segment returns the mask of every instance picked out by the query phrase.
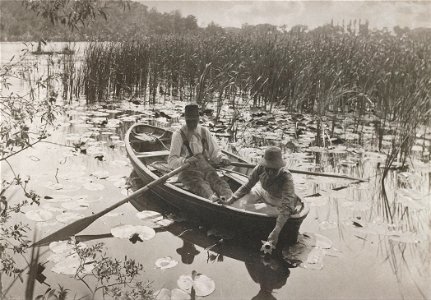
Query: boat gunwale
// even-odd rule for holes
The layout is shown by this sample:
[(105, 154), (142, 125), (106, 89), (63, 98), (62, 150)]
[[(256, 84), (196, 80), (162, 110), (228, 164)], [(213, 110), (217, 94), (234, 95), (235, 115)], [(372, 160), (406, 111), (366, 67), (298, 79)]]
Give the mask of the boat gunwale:
[[(274, 220), (278, 217), (274, 215), (273, 216), (258, 212), (251, 211), (221, 204), (210, 200), (190, 192), (186, 190), (176, 186), (168, 182), (164, 182), (163, 185), (172, 190), (184, 194), (186, 197), (197, 200), (192, 202), (195, 205), (205, 206), (207, 208), (224, 209), (242, 215), (251, 217), (251, 216), (268, 219), (269, 220)], [(130, 136), (133, 134), (132, 131), (134, 128), (142, 126), (166, 131), (172, 133), (172, 130), (166, 129), (143, 123), (135, 123), (127, 130), (125, 138), (125, 145), (127, 154), (131, 160), (135, 163), (135, 165), (148, 175), (154, 180), (156, 180), (161, 177), (157, 175), (146, 166), (137, 156), (135, 152), (130, 143)], [(306, 206), (299, 214), (291, 217), (290, 219), (295, 220), (299, 220), (305, 217), (309, 213), (309, 208)], [(226, 154), (230, 156), (234, 157), (240, 161), (245, 162), (245, 160), (238, 156), (232, 153), (222, 150)], [(201, 202), (206, 205), (200, 205), (198, 201), (202, 201)]]

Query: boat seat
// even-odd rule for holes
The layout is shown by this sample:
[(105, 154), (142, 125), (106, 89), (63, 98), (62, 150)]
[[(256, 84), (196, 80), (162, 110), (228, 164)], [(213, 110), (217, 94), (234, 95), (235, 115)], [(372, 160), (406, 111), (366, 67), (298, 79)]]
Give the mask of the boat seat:
[(146, 158), (153, 157), (164, 156), (168, 156), (170, 152), (169, 150), (160, 150), (160, 151), (142, 152), (137, 152), (136, 155), (139, 158)]

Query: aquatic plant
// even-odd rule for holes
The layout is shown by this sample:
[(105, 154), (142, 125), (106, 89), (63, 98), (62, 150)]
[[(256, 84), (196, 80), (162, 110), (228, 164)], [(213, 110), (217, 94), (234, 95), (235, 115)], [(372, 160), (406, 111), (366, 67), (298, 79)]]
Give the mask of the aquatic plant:
[(430, 40), (431, 34), (426, 31), (411, 31), (399, 36), (382, 31), (356, 30), (326, 24), (311, 31), (277, 31), (241, 30), (235, 33), (211, 34), (156, 35), (137, 41), (125, 41), (117, 43), (92, 44), (86, 53), (82, 80), (85, 84), (85, 95), (89, 102), (105, 100), (113, 95), (117, 98), (154, 103), (158, 99), (196, 100), (204, 108), (211, 103), (216, 105), (216, 120), (220, 117), (222, 105), (231, 105), (234, 109), (239, 105), (259, 107), (271, 110), (275, 107), (282, 107), (289, 111), (310, 113), (316, 116), (317, 132), (316, 144), (321, 145), (326, 139), (322, 139), (325, 117), (332, 117), (332, 130), (343, 120), (336, 117), (339, 112), (353, 112), (358, 129), (365, 119), (375, 119), (380, 149), (388, 127), (395, 120), (408, 119), (409, 107), (422, 107), (414, 112), (420, 114), (418, 124), (424, 125), (429, 115), (430, 64), (431, 58)]

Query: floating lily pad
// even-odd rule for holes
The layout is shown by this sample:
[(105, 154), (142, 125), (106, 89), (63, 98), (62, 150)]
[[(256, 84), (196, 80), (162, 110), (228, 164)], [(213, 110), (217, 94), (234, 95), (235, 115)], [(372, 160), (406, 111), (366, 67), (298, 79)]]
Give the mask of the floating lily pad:
[(155, 211), (144, 210), (137, 213), (136, 214), (137, 217), (142, 220), (151, 220), (155, 221), (163, 219), (163, 216), (159, 213)]
[(117, 166), (128, 166), (129, 164), (130, 163), (124, 160), (115, 160), (111, 162), (112, 165)]
[[(157, 227), (166, 227), (174, 223), (175, 222), (174, 220), (166, 219), (161, 219), (163, 220), (158, 220), (155, 225), (157, 225)], [(155, 226), (154, 228), (156, 228)]]
[(99, 183), (96, 183), (91, 182), (83, 184), (83, 187), (88, 190), (93, 191), (99, 191), (105, 189), (104, 185)]
[(320, 248), (313, 248), (309, 254), (306, 260), (301, 266), (307, 269), (317, 270), (321, 270), (323, 267), (323, 258), (325, 255), (324, 251)]
[(35, 209), (37, 210), (32, 210), (25, 213), (25, 216), (29, 219), (38, 222), (43, 222), (51, 219), (52, 217), (53, 219), (53, 214), (47, 210), (43, 209)]
[(190, 295), (184, 291), (180, 289), (176, 288), (171, 291), (171, 300), (187, 300), (191, 299), (191, 295)]
[(155, 292), (152, 294), (154, 295), (156, 300), (187, 300), (191, 299), (191, 296), (185, 292), (177, 288), (172, 290), (172, 291), (166, 288), (162, 288), (162, 289)]
[(166, 257), (160, 258), (156, 260), (155, 264), (157, 268), (162, 269), (160, 270), (168, 269), (172, 268), (178, 265), (178, 261), (172, 259), (172, 257), (168, 256)]
[(409, 244), (414, 244), (422, 242), (426, 240), (426, 237), (424, 236), (419, 235), (419, 234), (407, 232), (399, 235), (395, 235), (388, 238), (390, 239), (397, 242)]
[(332, 246), (332, 241), (328, 238), (320, 234), (316, 234), (318, 233), (314, 234), (316, 239), (316, 243), (315, 246), (319, 248), (326, 249), (330, 249)]
[(192, 286), (193, 287), (197, 296), (204, 297), (209, 295), (214, 292), (215, 288), (215, 282), (210, 278), (205, 275), (197, 273), (193, 277), (189, 275), (181, 275), (177, 281), (178, 287), (184, 291), (191, 293)]
[(65, 254), (61, 253), (51, 253), (46, 259), (46, 261), (53, 262), (53, 263), (57, 263), (61, 261), (65, 258)]
[(108, 171), (100, 170), (95, 172), (94, 172), (90, 175), (92, 175), (99, 179), (105, 179), (109, 177), (110, 173)]
[(319, 207), (324, 206), (328, 204), (328, 197), (320, 196), (316, 196), (318, 197), (306, 197), (302, 199), (305, 201), (305, 202), (310, 204), (310, 206), (314, 206)]
[(153, 211), (145, 210), (140, 212), (139, 212), (135, 215), (144, 222), (144, 224), (150, 227), (155, 228), (165, 227), (170, 225), (175, 222), (173, 220), (165, 219), (164, 218), (160, 213)]
[(127, 182), (128, 181), (124, 178), (122, 178), (114, 182), (113, 183), (114, 186), (119, 188), (125, 186)]
[(41, 206), (41, 209), (53, 212), (61, 212), (64, 210), (61, 208), (52, 206), (48, 204), (45, 204)]
[(73, 250), (74, 246), (68, 241), (54, 241), (56, 242), (51, 242), (49, 245), (49, 249), (53, 252), (58, 254), (61, 253), (69, 253)]
[(84, 217), (84, 216), (79, 214), (68, 212), (67, 212), (56, 216), (56, 220), (63, 223), (69, 223), (69, 222), (77, 220)]
[(155, 237), (155, 230), (147, 226), (143, 226), (139, 225), (138, 226), (130, 225), (120, 225), (122, 226), (118, 226), (111, 229), (111, 233), (114, 237), (121, 238), (129, 239), (131, 238), (136, 234), (138, 235), (141, 240), (149, 240)]
[(64, 203), (62, 205), (63, 208), (73, 210), (85, 210), (89, 207), (89, 203), (86, 202), (81, 200), (82, 201), (76, 201)]
[[(53, 266), (54, 267), (50, 270), (54, 272), (54, 273), (68, 275), (75, 275), (77, 272), (82, 263), (80, 257), (75, 253), (68, 256), (67, 256), (62, 260)], [(91, 264), (85, 263), (81, 272), (85, 274), (89, 274), (94, 268), (94, 264)]]
[(122, 175), (113, 175), (111, 176), (110, 176), (106, 179), (111, 182), (116, 182), (123, 179), (125, 180), (126, 176)]
[(63, 184), (57, 183), (53, 183), (51, 182), (46, 185), (46, 186), (48, 189), (55, 190), (62, 190), (64, 188)]

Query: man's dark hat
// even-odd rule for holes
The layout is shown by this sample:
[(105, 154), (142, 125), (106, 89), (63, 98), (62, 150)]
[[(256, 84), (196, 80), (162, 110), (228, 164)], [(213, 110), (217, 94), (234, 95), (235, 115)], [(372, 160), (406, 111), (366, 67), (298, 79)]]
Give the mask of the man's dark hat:
[(184, 117), (187, 119), (199, 119), (199, 109), (198, 104), (194, 103), (190, 103), (185, 106), (185, 110)]
[(279, 147), (271, 146), (266, 149), (264, 155), (263, 159), (260, 162), (261, 165), (265, 166), (265, 167), (278, 169), (283, 167), (287, 164), (283, 161), (281, 149)]

